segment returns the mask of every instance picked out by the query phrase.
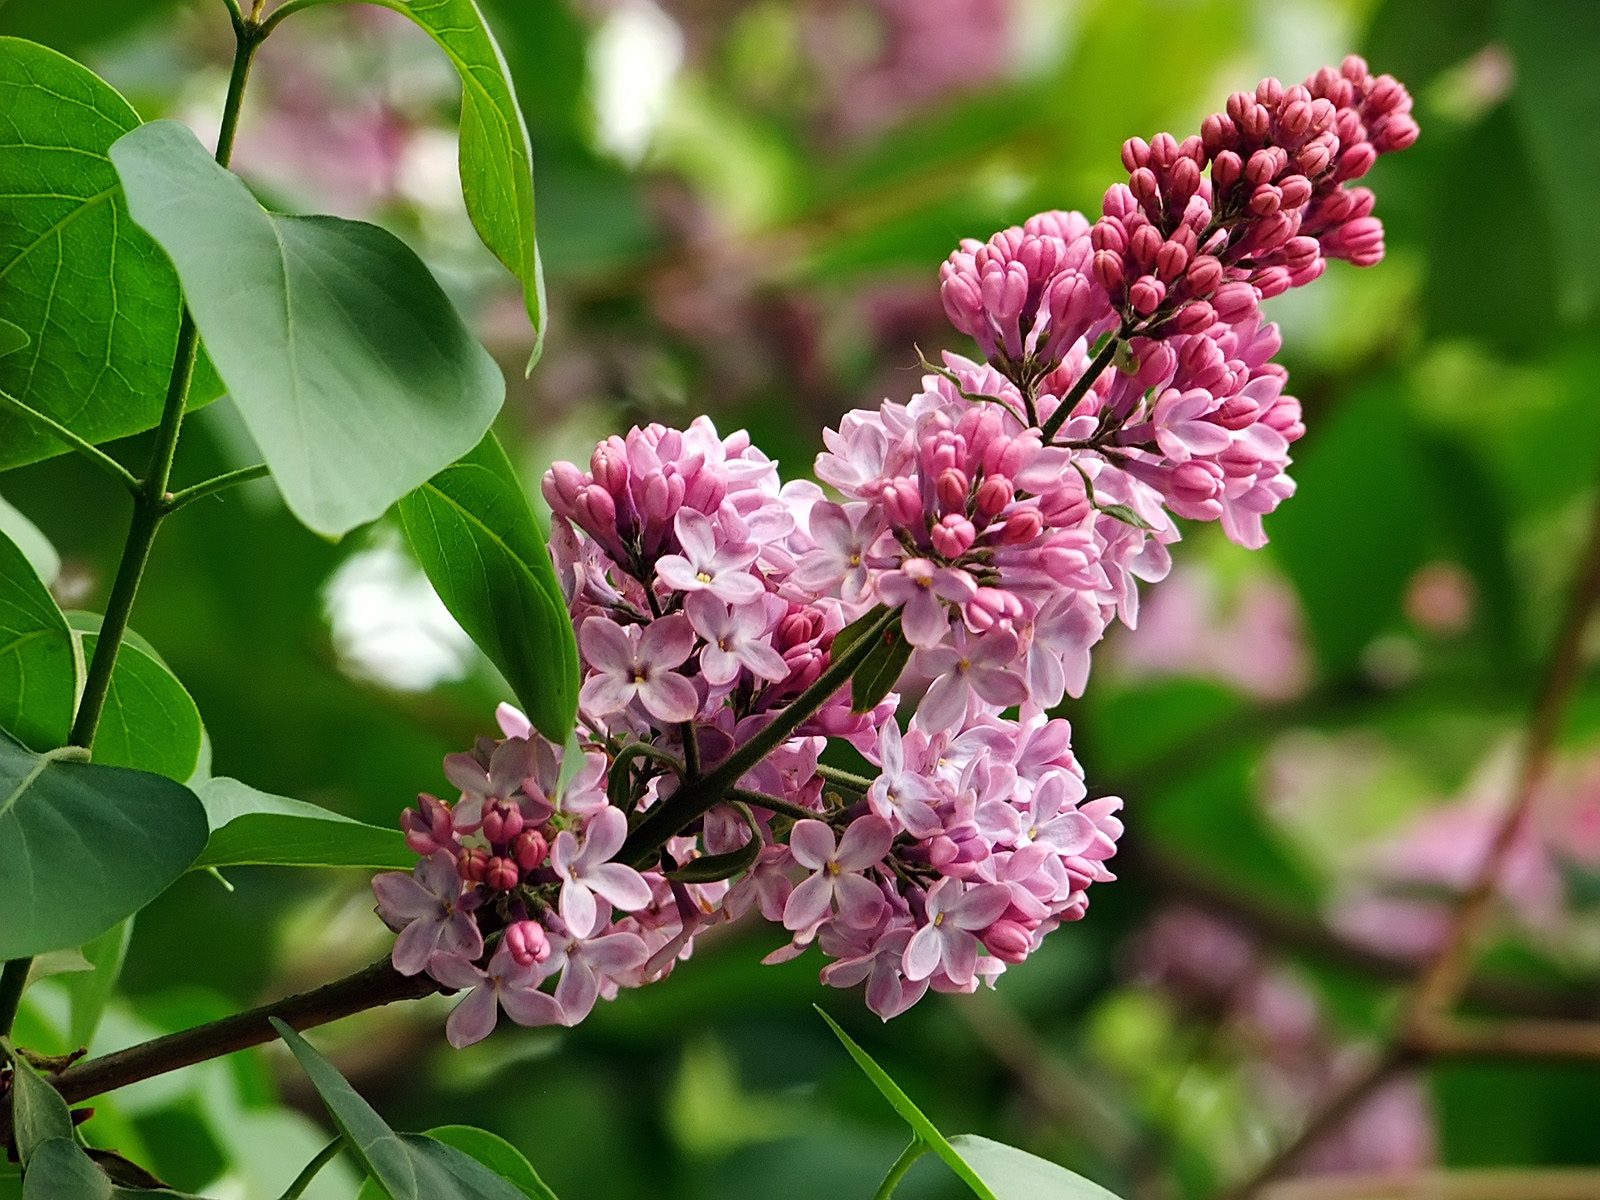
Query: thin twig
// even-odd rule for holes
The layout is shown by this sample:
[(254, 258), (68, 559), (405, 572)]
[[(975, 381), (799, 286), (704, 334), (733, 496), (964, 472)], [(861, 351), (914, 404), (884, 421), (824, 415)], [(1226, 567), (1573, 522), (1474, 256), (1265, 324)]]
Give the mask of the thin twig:
[(195, 501), (222, 491), (228, 488), (268, 476), (271, 468), (266, 464), (262, 463), (228, 472), (168, 495), (163, 503), (163, 512), (170, 514)]
[(141, 483), (133, 474), (113, 458), (57, 421), (5, 392), (0, 390), (0, 404), (9, 409), (44, 433), (59, 440), (115, 479), (135, 496), (139, 494)]

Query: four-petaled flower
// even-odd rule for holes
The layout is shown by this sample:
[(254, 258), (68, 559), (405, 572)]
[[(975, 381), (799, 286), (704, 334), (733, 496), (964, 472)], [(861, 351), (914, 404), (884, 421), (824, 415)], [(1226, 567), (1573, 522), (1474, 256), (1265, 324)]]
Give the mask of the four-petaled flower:
[(761, 580), (748, 569), (759, 555), (759, 547), (751, 542), (719, 544), (717, 531), (707, 516), (686, 507), (677, 514), (674, 525), (683, 554), (662, 556), (656, 564), (658, 578), (669, 588), (683, 592), (706, 591), (728, 604), (748, 604), (762, 595), (765, 590)]
[(628, 831), (626, 816), (618, 808), (605, 807), (589, 820), (582, 844), (569, 830), (557, 834), (551, 853), (551, 866), (562, 882), (559, 900), (560, 915), (574, 936), (588, 937), (599, 924), (604, 924), (595, 896), (624, 911), (640, 910), (651, 903), (651, 889), (639, 872), (627, 865), (610, 861), (624, 843)]
[(893, 828), (880, 817), (872, 814), (853, 821), (836, 847), (832, 828), (823, 821), (797, 820), (790, 834), (790, 850), (796, 862), (814, 872), (795, 887), (784, 907), (783, 923), (790, 930), (806, 930), (818, 924), (835, 907), (845, 923), (860, 928), (872, 927), (879, 919), (885, 904), (881, 890), (860, 873), (883, 860), (893, 841)]
[(903, 963), (905, 978), (914, 981), (928, 979), (941, 969), (955, 985), (964, 987), (972, 982), (978, 958), (979, 943), (972, 931), (984, 929), (995, 922), (1010, 904), (1010, 891), (1004, 886), (981, 884), (970, 888), (955, 878), (942, 878), (928, 891), (926, 899), (926, 923), (913, 935), (904, 952)]
[(987, 703), (1004, 707), (1020, 705), (1029, 697), (1028, 685), (1016, 666), (1019, 658), (1018, 638), (1010, 632), (991, 632), (969, 643), (963, 627), (953, 629), (953, 644), (918, 649), (916, 669), (933, 680), (917, 709), (917, 722), (932, 734), (956, 726), (966, 713), (970, 695), (975, 693)]
[(391, 957), (396, 970), (409, 977), (423, 972), (436, 952), (474, 960), (483, 952), (483, 939), (473, 913), (479, 900), (475, 893), (462, 894), (462, 884), (453, 855), (441, 850), (419, 861), (413, 873), (387, 872), (375, 876), (371, 883), (378, 902), (378, 913), (387, 925), (399, 932)]
[(708, 683), (718, 686), (733, 682), (742, 665), (759, 678), (780, 682), (788, 676), (790, 668), (765, 635), (787, 610), (787, 605), (775, 596), (763, 595), (754, 603), (730, 607), (710, 592), (693, 592), (686, 598), (685, 611), (695, 630), (707, 642), (700, 655), (701, 673)]
[(978, 597), (978, 587), (970, 574), (957, 568), (941, 567), (926, 558), (911, 558), (902, 563), (899, 570), (884, 574), (877, 582), (878, 597), (890, 607), (903, 605), (901, 623), (904, 636), (913, 646), (930, 647), (939, 643), (947, 633), (949, 622), (944, 610), (944, 602), (964, 604)]
[(642, 630), (636, 625), (625, 628), (604, 617), (591, 617), (584, 622), (579, 635), (583, 655), (595, 672), (585, 683), (580, 694), (580, 705), (597, 717), (620, 711), (636, 698), (652, 716), (667, 723), (691, 720), (699, 706), (699, 696), (691, 681), (672, 670), (688, 660), (696, 641), (689, 620), (680, 613), (652, 622)]
[(449, 954), (437, 954), (428, 965), (429, 974), (448, 988), (470, 989), (452, 1011), (446, 1023), (447, 1040), (454, 1048), (461, 1048), (486, 1038), (496, 1025), (499, 1009), (503, 1007), (512, 1020), (525, 1027), (567, 1023), (557, 998), (537, 989), (548, 973), (537, 963), (519, 964), (504, 940), (484, 968), (477, 967), (470, 959)]

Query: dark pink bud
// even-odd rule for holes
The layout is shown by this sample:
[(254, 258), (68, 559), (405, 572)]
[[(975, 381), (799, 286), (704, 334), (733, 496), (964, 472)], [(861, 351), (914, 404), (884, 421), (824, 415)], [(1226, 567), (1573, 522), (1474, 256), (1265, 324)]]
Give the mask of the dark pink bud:
[(1237, 395), (1226, 399), (1219, 408), (1211, 414), (1210, 419), (1225, 428), (1234, 431), (1245, 428), (1254, 423), (1260, 413), (1257, 405), (1245, 396)]
[(526, 827), (516, 836), (511, 848), (511, 852), (517, 863), (524, 871), (534, 870), (543, 864), (548, 854), (548, 842), (538, 828)]
[(1029, 542), (1038, 537), (1043, 528), (1043, 521), (1038, 512), (1030, 508), (1023, 508), (1008, 516), (1000, 528), (998, 540), (1002, 545), (1016, 545)]
[(1255, 151), (1246, 163), (1244, 170), (1244, 177), (1254, 188), (1270, 182), (1277, 173), (1279, 166), (1279, 152), (1274, 146)]
[(483, 882), (487, 874), (490, 856), (486, 850), (480, 847), (466, 847), (458, 853), (456, 861), (458, 875), (465, 880), (475, 883)]
[(1192, 460), (1173, 468), (1170, 478), (1169, 493), (1174, 499), (1193, 504), (1211, 500), (1220, 495), (1223, 487), (1223, 472), (1214, 464), (1198, 460)]
[(970, 484), (965, 472), (955, 467), (948, 467), (939, 473), (935, 481), (935, 491), (940, 503), (947, 512), (965, 512)]
[(991, 476), (985, 478), (979, 486), (975, 496), (975, 510), (984, 519), (992, 518), (1010, 504), (1014, 496), (1014, 489), (1010, 480), (1002, 476)]
[(1397, 115), (1387, 120), (1381, 133), (1374, 138), (1374, 145), (1379, 153), (1389, 153), (1403, 150), (1415, 143), (1420, 133), (1420, 129), (1416, 121), (1408, 115)]
[(1109, 250), (1096, 251), (1093, 261), (1093, 272), (1097, 282), (1109, 292), (1115, 294), (1120, 293), (1124, 282), (1123, 262), (1121, 256)]
[(1161, 304), (1165, 297), (1166, 288), (1162, 282), (1153, 276), (1145, 275), (1136, 280), (1129, 288), (1129, 302), (1135, 310), (1144, 315), (1152, 314)]
[(1187, 269), (1185, 276), (1186, 287), (1191, 295), (1199, 297), (1207, 296), (1221, 284), (1223, 279), (1223, 267), (1218, 259), (1211, 255), (1202, 255), (1193, 259)]
[(523, 920), (510, 924), (503, 935), (507, 947), (514, 960), (521, 966), (526, 967), (543, 963), (548, 959), (552, 951), (546, 932), (537, 921)]
[(1175, 162), (1169, 174), (1167, 184), (1167, 194), (1174, 208), (1181, 208), (1199, 189), (1202, 177), (1199, 165), (1191, 158), (1183, 156)]
[(1341, 181), (1360, 178), (1369, 172), (1379, 154), (1371, 143), (1357, 143), (1344, 150), (1339, 156), (1335, 173), (1335, 178)]
[(1128, 249), (1128, 237), (1123, 223), (1117, 218), (1106, 217), (1095, 223), (1090, 232), (1090, 240), (1094, 250), (1108, 250), (1120, 255)]
[(561, 461), (553, 464), (544, 477), (542, 487), (543, 494), (553, 510), (568, 515), (577, 496), (588, 482), (580, 469), (573, 463)]
[(1157, 276), (1165, 284), (1171, 284), (1185, 269), (1188, 263), (1189, 253), (1181, 243), (1168, 240), (1157, 252), (1155, 263)]
[(482, 824), (482, 831), (492, 844), (501, 845), (511, 842), (523, 828), (524, 821), (522, 813), (516, 805), (500, 800), (495, 800), (485, 807)]
[(493, 890), (509, 891), (517, 887), (520, 880), (520, 874), (517, 864), (511, 859), (497, 856), (489, 858), (486, 865), (484, 882)]
[(1284, 246), (1281, 252), (1286, 266), (1292, 271), (1300, 271), (1309, 266), (1320, 255), (1320, 247), (1317, 239), (1302, 235), (1291, 238)]
[(1231, 118), (1224, 113), (1210, 114), (1203, 122), (1200, 135), (1205, 150), (1214, 157), (1218, 151), (1231, 144), (1237, 138), (1237, 131)]
[(1028, 931), (1017, 922), (1001, 919), (979, 934), (979, 938), (991, 954), (1005, 962), (1015, 964), (1024, 961), (1032, 948), (1032, 941)]
[(1266, 77), (1258, 85), (1255, 92), (1255, 98), (1258, 103), (1269, 108), (1274, 108), (1282, 101), (1284, 94), (1284, 88), (1280, 81), (1274, 77)]
[(963, 515), (953, 513), (946, 516), (930, 530), (930, 534), (935, 550), (946, 559), (958, 559), (971, 547), (976, 538), (976, 532), (972, 523)]
[(1226, 190), (1232, 187), (1243, 174), (1243, 162), (1239, 155), (1229, 148), (1218, 153), (1213, 162), (1211, 170), (1213, 183), (1218, 189)]
[(1287, 208), (1297, 208), (1302, 206), (1309, 200), (1312, 193), (1312, 185), (1304, 175), (1290, 175), (1281, 180), (1278, 185), (1282, 205)]
[(910, 527), (919, 524), (923, 517), (923, 507), (920, 493), (914, 481), (897, 477), (884, 486), (882, 498), (885, 509), (892, 520), (902, 526)]
[(1257, 216), (1269, 216), (1277, 213), (1282, 204), (1282, 194), (1279, 189), (1269, 184), (1262, 184), (1254, 189), (1247, 206), (1250, 212)]
[(1270, 110), (1262, 104), (1252, 103), (1243, 111), (1242, 116), (1235, 119), (1241, 130), (1250, 141), (1257, 142), (1264, 140), (1270, 129), (1271, 117)]
[(1216, 315), (1211, 305), (1204, 300), (1188, 302), (1179, 312), (1177, 319), (1177, 325), (1180, 332), (1186, 334), (1198, 334), (1216, 322)]
[(1178, 144), (1170, 133), (1164, 132), (1156, 135), (1150, 144), (1150, 162), (1156, 169), (1164, 171), (1170, 168), (1178, 157)]
[(1150, 145), (1141, 138), (1133, 137), (1124, 142), (1121, 153), (1121, 159), (1126, 170), (1131, 173), (1139, 168), (1147, 166), (1150, 160)]
[(1105, 193), (1102, 204), (1103, 216), (1110, 218), (1126, 219), (1138, 210), (1138, 203), (1127, 184), (1113, 184)]
[(592, 535), (603, 539), (608, 535), (614, 535), (616, 530), (617, 514), (616, 506), (610, 494), (600, 485), (589, 485), (576, 499), (572, 512), (572, 519)]
[(1130, 253), (1133, 260), (1142, 270), (1147, 270), (1154, 264), (1156, 256), (1164, 242), (1162, 235), (1152, 224), (1142, 224), (1134, 231), (1130, 244)]
[(1284, 105), (1279, 114), (1279, 127), (1288, 140), (1297, 140), (1303, 137), (1311, 127), (1313, 114), (1309, 99), (1303, 100), (1298, 99), (1290, 103)]
[(1149, 210), (1150, 205), (1158, 203), (1159, 195), (1159, 186), (1155, 172), (1146, 166), (1133, 172), (1130, 177), (1128, 188), (1144, 209)]
[(1177, 147), (1177, 151), (1180, 158), (1186, 158), (1193, 162), (1197, 167), (1203, 165), (1207, 158), (1202, 137), (1195, 135), (1191, 135), (1183, 140)]
[(1290, 272), (1282, 266), (1271, 266), (1252, 275), (1252, 282), (1262, 299), (1269, 299), (1281, 294), (1289, 289), (1291, 283)]
[(1237, 324), (1255, 312), (1258, 300), (1257, 292), (1251, 284), (1240, 281), (1225, 283), (1216, 289), (1211, 301), (1219, 319), (1228, 324)]
[(1327, 169), (1333, 158), (1333, 147), (1314, 140), (1302, 147), (1296, 154), (1294, 161), (1296, 168), (1301, 174), (1313, 178), (1320, 177)]
[(613, 438), (598, 445), (591, 458), (591, 472), (595, 482), (614, 497), (619, 497), (626, 492), (629, 476), (626, 448), (618, 439)]

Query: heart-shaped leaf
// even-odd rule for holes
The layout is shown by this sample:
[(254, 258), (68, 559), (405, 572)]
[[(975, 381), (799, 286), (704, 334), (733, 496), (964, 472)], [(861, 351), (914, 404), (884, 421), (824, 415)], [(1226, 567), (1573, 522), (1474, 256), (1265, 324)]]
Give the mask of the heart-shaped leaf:
[(149, 903), (185, 871), (204, 846), (207, 830), (204, 809), (189, 788), (153, 773), (71, 760), (79, 751), (32, 752), (9, 737), (0, 734), (0, 959), (15, 959), (85, 944)]
[(502, 673), (531, 721), (550, 741), (563, 745), (574, 727), (580, 678), (575, 634), (544, 539), (509, 459), (491, 432), (474, 450), (399, 502), (398, 510), (413, 550), (449, 611)]
[[(0, 37), (0, 312), (30, 339), (25, 349), (0, 357), (0, 390), (59, 421), (90, 442), (102, 442), (154, 427), (159, 421), (173, 360), (181, 311), (177, 277), (160, 249), (131, 221), (108, 152), (117, 139), (140, 124), (137, 114), (116, 91), (74, 60), (34, 42)], [(0, 410), (0, 470), (54, 455), (68, 448), (5, 410)], [(191, 394), (190, 407), (216, 393), (203, 387)]]
[(394, 1200), (526, 1200), (524, 1192), (463, 1151), (424, 1135), (397, 1135), (319, 1052), (282, 1021), (274, 1018), (270, 1022), (289, 1047), (324, 1102), (334, 1122), (360, 1164)]
[(262, 792), (232, 778), (218, 777), (199, 783), (196, 788), (213, 830), (205, 848), (194, 865), (195, 869), (247, 865), (282, 865), (411, 870), (418, 856), (406, 846), (401, 830), (365, 824), (307, 802)]
[(75, 703), (76, 660), (72, 635), (65, 618), (22, 550), (7, 537), (0, 533), (0, 726), (26, 745), (42, 751), (64, 745), (69, 734)]
[(534, 194), (528, 133), (505, 59), (475, 0), (369, 0), (405, 15), (427, 32), (445, 52), (459, 74), (463, 88), (459, 149), (460, 183), (469, 216), (483, 243), (523, 284), (525, 307), (536, 334), (536, 344), (528, 369), (538, 362), (546, 326), (542, 272), (535, 237)]
[[(162, 774), (183, 783), (196, 772), (204, 736), (201, 718), (193, 699), (149, 643), (128, 630), (120, 647), (91, 750), (93, 761), (106, 765), (131, 767)], [(91, 660), (96, 650), (102, 618), (94, 613), (68, 612), (66, 620), (81, 640), (83, 661)]]
[(239, 178), (217, 165), (186, 126), (159, 120), (127, 134), (110, 150), (134, 217), (172, 258), (199, 331), (291, 511), (312, 530), (334, 537), (381, 515), (391, 504), (477, 444), (504, 399), (504, 381), (494, 361), (474, 339), (431, 273), (405, 244), (376, 226), (330, 217), (285, 216), (264, 211)]

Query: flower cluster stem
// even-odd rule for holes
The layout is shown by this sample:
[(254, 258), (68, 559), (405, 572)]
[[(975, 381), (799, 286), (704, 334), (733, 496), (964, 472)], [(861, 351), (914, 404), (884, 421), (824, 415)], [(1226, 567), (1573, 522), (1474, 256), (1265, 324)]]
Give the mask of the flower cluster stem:
[(1112, 335), (1105, 344), (1041, 428), (1042, 441), (1049, 444), (1074, 409), (1093, 384), (1112, 362), (1121, 343), (1121, 335)]

